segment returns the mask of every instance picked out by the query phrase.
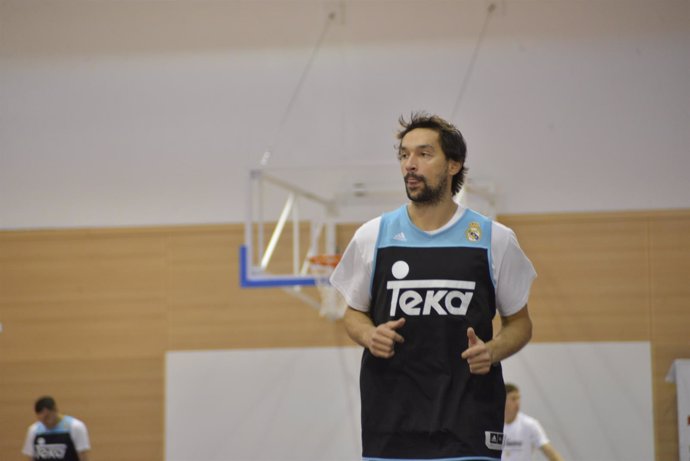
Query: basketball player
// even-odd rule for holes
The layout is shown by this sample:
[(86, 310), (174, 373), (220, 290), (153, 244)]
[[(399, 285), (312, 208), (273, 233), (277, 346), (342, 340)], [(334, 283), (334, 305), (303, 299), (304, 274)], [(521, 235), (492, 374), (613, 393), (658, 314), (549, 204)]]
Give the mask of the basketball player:
[(38, 399), (35, 403), (35, 411), (38, 421), (29, 427), (22, 452), (30, 460), (38, 461), (43, 460), (88, 461), (88, 450), (90, 450), (90, 442), (86, 426), (83, 422), (70, 416), (59, 414), (55, 401), (52, 397), (46, 396)]
[[(363, 460), (437, 459), (450, 460), (501, 460), (505, 392), (500, 361), (520, 350), (530, 340), (532, 324), (526, 306), (535, 271), (510, 229), (456, 203), (452, 198), (461, 189), (465, 174), (466, 146), (462, 135), (454, 126), (437, 116), (414, 112), (409, 122), (400, 119), (398, 158), (409, 202), (398, 209), (367, 222), (358, 229), (330, 279), (349, 304), (343, 321), (350, 337), (364, 348), (360, 377)], [(494, 338), (492, 319), (498, 309), (503, 326)]]
[(520, 411), (520, 395), (519, 388), (511, 383), (506, 383), (505, 425), (504, 429), (505, 445), (501, 461), (531, 461), (533, 452), (538, 447), (549, 461), (564, 461), (560, 453), (553, 448), (539, 421), (525, 414)]

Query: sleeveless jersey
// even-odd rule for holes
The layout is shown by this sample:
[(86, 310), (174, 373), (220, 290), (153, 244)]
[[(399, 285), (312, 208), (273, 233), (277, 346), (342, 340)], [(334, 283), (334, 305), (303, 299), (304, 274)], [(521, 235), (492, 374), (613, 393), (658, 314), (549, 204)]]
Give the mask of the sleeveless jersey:
[(372, 300), (370, 313), (375, 326), (405, 316), (406, 324), (397, 331), (404, 337), (404, 343), (396, 344), (394, 357), (387, 359), (375, 358), (366, 348), (363, 355), (360, 380), (363, 452), (364, 458), (417, 459), (445, 458), (494, 460), (501, 456), (505, 393), (500, 364), (495, 365), (487, 375), (470, 375), (468, 363), (460, 357), (468, 346), (467, 327), (473, 327), (478, 337), (486, 341), (493, 337), (492, 322), (495, 312), (495, 293), (490, 262), (491, 220), (469, 209), (454, 225), (431, 235), (414, 226), (404, 206), (382, 216), (376, 248), (371, 290)]
[(70, 427), (71, 417), (65, 416), (56, 427), (52, 429), (48, 429), (42, 424), (39, 425), (34, 438), (34, 461), (54, 460), (67, 461), (79, 461), (78, 454), (70, 434)]

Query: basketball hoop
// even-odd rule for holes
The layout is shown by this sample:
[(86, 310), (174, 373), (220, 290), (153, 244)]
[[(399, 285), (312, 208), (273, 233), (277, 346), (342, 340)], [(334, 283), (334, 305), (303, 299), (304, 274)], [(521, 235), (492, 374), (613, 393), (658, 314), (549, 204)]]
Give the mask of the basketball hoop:
[(309, 258), (310, 265), (323, 266), (327, 266), (331, 267), (331, 270), (335, 268), (341, 259), (341, 255), (337, 254), (321, 254), (313, 256)]
[(336, 320), (343, 317), (347, 308), (347, 303), (337, 289), (331, 285), (328, 279), (335, 268), (341, 259), (341, 255), (335, 254), (320, 254), (308, 258), (310, 265), (310, 272), (315, 276), (316, 284), (321, 300), (321, 306), (319, 312), (320, 316), (325, 317), (331, 320)]

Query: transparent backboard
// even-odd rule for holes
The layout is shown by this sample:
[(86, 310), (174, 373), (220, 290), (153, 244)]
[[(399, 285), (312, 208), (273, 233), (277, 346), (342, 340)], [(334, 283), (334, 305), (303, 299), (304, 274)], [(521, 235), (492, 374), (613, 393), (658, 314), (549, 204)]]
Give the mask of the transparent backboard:
[[(335, 232), (336, 226), (343, 223), (360, 224), (400, 205), (407, 201), (401, 172), (397, 163), (384, 164), (260, 168), (248, 172), (247, 213), (245, 228), (245, 243), (240, 253), (241, 283), (243, 287), (285, 287), (314, 286), (325, 283), (324, 276), (310, 274), (308, 259), (316, 254), (336, 254)], [(495, 216), (494, 191), (492, 182), (469, 178), (456, 200), (490, 217)]]

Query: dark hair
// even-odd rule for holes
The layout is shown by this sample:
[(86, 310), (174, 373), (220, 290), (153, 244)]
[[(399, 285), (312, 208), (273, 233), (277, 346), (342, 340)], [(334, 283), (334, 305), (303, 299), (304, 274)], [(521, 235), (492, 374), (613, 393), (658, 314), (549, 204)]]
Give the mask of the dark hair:
[(56, 410), (56, 402), (52, 397), (48, 396), (43, 396), (36, 400), (35, 405), (35, 412), (40, 413), (43, 409), (47, 409), (52, 411)]
[(505, 383), (505, 387), (506, 395), (512, 392), (519, 392), (519, 389), (517, 385), (510, 383)]
[[(406, 134), (415, 129), (420, 128), (426, 128), (434, 130), (438, 133), (441, 147), (447, 159), (453, 160), (462, 164), (460, 171), (452, 177), (452, 191), (453, 195), (457, 194), (462, 187), (467, 170), (465, 163), (467, 148), (464, 138), (460, 131), (451, 123), (436, 115), (431, 115), (425, 112), (421, 111), (411, 113), (409, 123), (402, 116), (398, 119), (402, 129), (397, 134), (397, 139), (401, 141)], [(400, 148), (400, 144), (398, 144), (398, 151)]]

